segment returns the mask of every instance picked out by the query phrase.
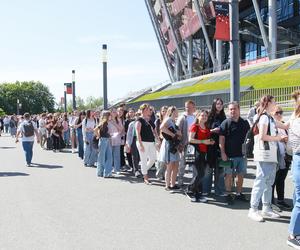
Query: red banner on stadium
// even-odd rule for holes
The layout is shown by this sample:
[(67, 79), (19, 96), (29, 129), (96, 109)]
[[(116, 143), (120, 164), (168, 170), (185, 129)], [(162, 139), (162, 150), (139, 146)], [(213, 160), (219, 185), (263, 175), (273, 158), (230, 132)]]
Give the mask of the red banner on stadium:
[(72, 94), (72, 83), (66, 83), (64, 84), (65, 86), (67, 95), (68, 94)]
[(214, 2), (215, 7), (216, 21), (216, 26), (214, 38), (216, 40), (230, 41), (230, 33), (229, 14), (229, 3), (227, 2)]

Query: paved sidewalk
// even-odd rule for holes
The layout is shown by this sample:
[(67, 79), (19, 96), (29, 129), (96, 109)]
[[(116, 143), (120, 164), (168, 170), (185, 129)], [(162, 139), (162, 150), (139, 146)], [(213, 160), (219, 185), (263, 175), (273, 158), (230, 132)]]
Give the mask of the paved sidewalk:
[[(117, 179), (98, 179), (94, 168), (85, 168), (77, 155), (68, 153), (55, 153), (43, 150), (35, 143), (33, 163), (39, 164), (26, 169), (21, 144), (15, 144), (12, 138), (3, 135), (0, 140), (0, 250), (26, 249), (31, 250), (55, 249), (59, 250), (70, 249), (186, 249), (203, 249), (242, 250), (249, 249), (280, 250), (289, 249), (286, 244), (287, 232), (290, 213), (284, 211), (282, 218), (261, 223), (253, 222), (247, 218), (249, 204), (237, 201), (234, 206), (228, 207), (221, 201), (210, 199), (208, 204), (192, 203), (183, 194), (170, 194), (161, 187), (162, 183), (157, 182), (151, 186), (147, 186), (132, 177), (124, 175)], [(246, 194), (250, 192), (255, 173), (254, 166), (250, 166), (245, 185)], [(287, 178), (286, 197), (292, 197), (292, 187), (291, 178)]]

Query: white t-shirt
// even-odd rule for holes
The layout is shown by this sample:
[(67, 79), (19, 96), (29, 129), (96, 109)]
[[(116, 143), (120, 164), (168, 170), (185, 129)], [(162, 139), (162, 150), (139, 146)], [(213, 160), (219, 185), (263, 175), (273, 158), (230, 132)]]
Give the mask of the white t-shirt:
[(20, 124), (18, 128), (18, 132), (19, 130), (22, 134), (22, 142), (30, 142), (34, 141), (34, 135), (29, 137), (25, 137), (24, 135), (25, 131), (24, 128), (24, 124), (29, 124), (30, 121), (33, 125), (35, 131), (37, 128), (36, 123), (32, 121), (25, 120), (21, 123)]
[[(268, 125), (270, 122), (270, 132), (271, 136), (276, 136), (277, 134), (277, 130), (275, 122), (273, 118), (270, 118), (266, 115), (262, 115), (259, 120), (258, 125), (259, 131), (262, 127), (262, 125)], [(277, 146), (277, 142), (268, 142), (276, 146)], [(258, 117), (258, 115), (255, 115), (254, 119), (252, 120), (256, 121)], [(258, 142), (257, 137), (258, 139), (258, 135), (256, 135), (255, 143), (257, 143)]]

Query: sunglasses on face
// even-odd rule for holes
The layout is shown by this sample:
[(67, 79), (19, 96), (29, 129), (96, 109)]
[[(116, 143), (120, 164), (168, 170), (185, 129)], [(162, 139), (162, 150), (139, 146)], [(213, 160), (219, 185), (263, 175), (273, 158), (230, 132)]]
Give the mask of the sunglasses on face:
[(283, 113), (283, 111), (278, 111), (274, 114), (278, 115), (282, 115)]

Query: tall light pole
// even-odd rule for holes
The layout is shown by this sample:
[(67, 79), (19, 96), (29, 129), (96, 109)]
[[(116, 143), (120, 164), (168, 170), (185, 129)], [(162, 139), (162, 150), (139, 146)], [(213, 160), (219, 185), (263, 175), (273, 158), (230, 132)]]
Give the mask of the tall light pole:
[(76, 102), (75, 87), (75, 70), (72, 70), (72, 90), (73, 104), (73, 110), (76, 110)]
[(231, 0), (229, 4), (230, 24), (230, 32), (231, 36), (230, 45), (230, 101), (235, 101), (239, 102), (240, 100), (240, 67), (239, 44), (239, 0)]
[(108, 45), (104, 44), (102, 46), (102, 53), (103, 71), (103, 106), (105, 110), (108, 108), (107, 90), (107, 46)]

